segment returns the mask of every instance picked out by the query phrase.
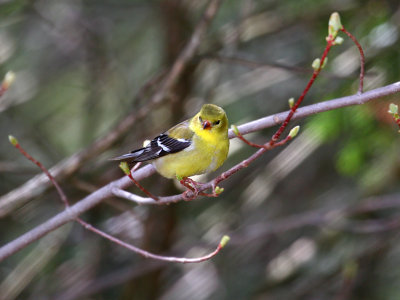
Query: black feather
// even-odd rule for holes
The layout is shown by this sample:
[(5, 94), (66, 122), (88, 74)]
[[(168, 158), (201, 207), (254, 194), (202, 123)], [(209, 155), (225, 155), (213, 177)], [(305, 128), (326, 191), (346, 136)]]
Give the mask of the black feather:
[(191, 141), (182, 139), (183, 140), (178, 140), (170, 137), (164, 133), (153, 139), (147, 147), (142, 148), (135, 150), (128, 154), (123, 155), (115, 158), (114, 160), (124, 160), (130, 162), (142, 162), (158, 158), (164, 156), (168, 154), (175, 153), (183, 150), (191, 145)]

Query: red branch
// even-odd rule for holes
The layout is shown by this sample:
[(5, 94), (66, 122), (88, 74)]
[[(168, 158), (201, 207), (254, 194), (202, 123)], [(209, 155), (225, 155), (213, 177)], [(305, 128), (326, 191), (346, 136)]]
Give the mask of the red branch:
[(156, 201), (160, 200), (158, 199), (159, 198), (148, 191), (148, 190), (141, 185), (138, 181), (133, 178), (132, 173), (131, 171), (130, 173), (126, 175), (134, 182), (134, 184), (148, 196)]
[(123, 242), (123, 241), (100, 230), (80, 219), (76, 220), (87, 229), (117, 244), (141, 255), (145, 257), (163, 261), (182, 263), (197, 263), (205, 261), (210, 259), (216, 255), (220, 252), (224, 245), (220, 242), (216, 249), (212, 252), (204, 256), (196, 258), (175, 257), (167, 256), (163, 256), (151, 253), (127, 243)]
[(364, 52), (361, 46), (356, 38), (342, 26), (342, 27), (340, 30), (345, 33), (348, 37), (352, 39), (352, 40), (356, 45), (359, 51), (360, 57), (360, 74), (359, 85), (358, 94), (361, 94), (363, 91), (363, 84), (365, 73), (365, 57)]
[(45, 167), (38, 161), (29, 154), (22, 148), (18, 142), (13, 146), (16, 148), (29, 160), (33, 162), (35, 164), (44, 172), (55, 187), (60, 197), (66, 208), (70, 207), (69, 206), (68, 198), (67, 197), (55, 179)]
[(400, 129), (400, 118), (395, 116), (392, 116), (392, 117), (394, 121), (399, 127)]
[(333, 45), (333, 41), (332, 40), (328, 40), (324, 51), (320, 59), (320, 65), (318, 69), (314, 70), (314, 71), (306, 87), (303, 91), (301, 95), (291, 109), (288, 115), (283, 123), (277, 131), (269, 142), (271, 145), (275, 143), (283, 132), (292, 118), (297, 109), (300, 105), (320, 72), (328, 53)]

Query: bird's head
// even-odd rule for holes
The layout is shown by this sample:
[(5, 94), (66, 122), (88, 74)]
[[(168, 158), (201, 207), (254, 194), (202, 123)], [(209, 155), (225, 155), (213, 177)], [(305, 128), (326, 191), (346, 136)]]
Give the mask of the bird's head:
[(205, 130), (209, 130), (215, 132), (227, 132), (228, 126), (228, 122), (227, 117), (225, 111), (221, 107), (211, 104), (204, 104), (201, 109), (199, 113), (194, 117), (193, 122), (196, 122), (198, 126)]

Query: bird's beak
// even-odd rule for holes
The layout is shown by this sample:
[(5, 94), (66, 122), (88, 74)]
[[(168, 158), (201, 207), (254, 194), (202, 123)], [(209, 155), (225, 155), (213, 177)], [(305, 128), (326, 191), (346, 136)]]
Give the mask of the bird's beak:
[(207, 129), (210, 130), (212, 126), (211, 125), (210, 121), (206, 120), (205, 121), (204, 120), (202, 124), (203, 128), (203, 129)]

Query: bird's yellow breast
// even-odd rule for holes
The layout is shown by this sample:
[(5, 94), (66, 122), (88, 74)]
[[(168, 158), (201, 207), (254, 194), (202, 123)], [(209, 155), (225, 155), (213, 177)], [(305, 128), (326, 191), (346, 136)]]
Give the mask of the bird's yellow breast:
[(185, 149), (179, 152), (161, 157), (153, 162), (153, 164), (159, 173), (166, 178), (185, 177), (202, 174), (214, 171), (223, 164), (227, 157), (229, 149), (229, 142), (228, 138), (211, 132), (211, 130), (202, 130), (194, 135), (192, 145)]

